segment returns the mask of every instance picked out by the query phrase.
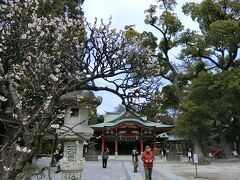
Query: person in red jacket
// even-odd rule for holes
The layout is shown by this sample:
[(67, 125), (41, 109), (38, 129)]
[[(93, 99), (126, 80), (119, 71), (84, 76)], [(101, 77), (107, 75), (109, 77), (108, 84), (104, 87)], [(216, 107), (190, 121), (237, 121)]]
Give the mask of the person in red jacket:
[(152, 174), (153, 162), (155, 159), (150, 147), (148, 145), (147, 147), (146, 145), (145, 150), (142, 154), (142, 156), (141, 160), (142, 160), (144, 164), (145, 176), (145, 180), (151, 180), (152, 178)]

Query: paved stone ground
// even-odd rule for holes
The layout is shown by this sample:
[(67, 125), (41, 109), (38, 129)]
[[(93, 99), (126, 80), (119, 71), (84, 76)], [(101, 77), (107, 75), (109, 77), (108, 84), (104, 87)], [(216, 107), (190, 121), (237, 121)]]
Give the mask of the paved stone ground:
[[(157, 156), (154, 164), (153, 175), (152, 180), (192, 180), (196, 179), (203, 180), (240, 180), (240, 159), (228, 160), (220, 160), (213, 162), (209, 165), (197, 165), (197, 178), (196, 175), (195, 164), (188, 163), (186, 158), (184, 158), (180, 161), (166, 161), (166, 159), (161, 159)], [(82, 179), (85, 180), (144, 180), (144, 171), (142, 161), (139, 165), (138, 172), (136, 173), (133, 172), (133, 167), (130, 156), (120, 156), (116, 160), (114, 156), (110, 156), (108, 163), (107, 168), (102, 168), (102, 163), (100, 157), (98, 161), (89, 161), (85, 162), (84, 167), (83, 175)], [(40, 168), (49, 166), (50, 158), (42, 158), (37, 161), (37, 164)], [(57, 169), (53, 167), (54, 168), (50, 168), (50, 174), (52, 180), (60, 180), (61, 173), (57, 174), (53, 172)], [(41, 178), (36, 176), (31, 179), (33, 180), (49, 180), (47, 174), (47, 170), (44, 173), (45, 176)]]

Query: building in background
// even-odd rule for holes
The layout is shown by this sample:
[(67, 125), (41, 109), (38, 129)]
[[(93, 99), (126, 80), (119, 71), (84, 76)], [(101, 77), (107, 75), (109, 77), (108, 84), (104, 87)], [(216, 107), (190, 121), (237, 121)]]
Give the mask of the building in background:
[(131, 154), (133, 148), (136, 147), (139, 151), (143, 152), (146, 145), (152, 146), (152, 149), (157, 147), (156, 142), (156, 136), (159, 134), (170, 131), (175, 125), (165, 125), (160, 123), (156, 123), (148, 120), (147, 117), (140, 116), (140, 115), (134, 112), (126, 110), (122, 112), (107, 112), (104, 116), (104, 122), (90, 126), (94, 129), (95, 136), (101, 138), (98, 138), (98, 145), (97, 149), (102, 152), (106, 147), (110, 150), (110, 154), (115, 154), (116, 156), (120, 154)]

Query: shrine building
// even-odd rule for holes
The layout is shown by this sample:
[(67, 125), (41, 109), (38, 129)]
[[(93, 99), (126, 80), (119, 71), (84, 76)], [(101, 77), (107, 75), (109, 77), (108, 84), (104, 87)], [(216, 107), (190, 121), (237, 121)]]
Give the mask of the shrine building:
[(146, 116), (141, 116), (138, 114), (131, 111), (124, 111), (122, 112), (112, 112), (114, 113), (107, 112), (104, 116), (104, 122), (90, 126), (94, 129), (94, 133), (96, 137), (100, 137), (98, 142), (99, 146), (98, 149), (102, 152), (107, 147), (110, 151), (111, 154), (119, 155), (126, 154), (131, 154), (133, 148), (136, 147), (139, 151), (143, 152), (146, 145), (152, 146), (152, 149), (156, 147), (156, 137), (157, 135), (171, 130), (175, 125), (165, 125), (161, 123), (157, 123), (149, 121)]

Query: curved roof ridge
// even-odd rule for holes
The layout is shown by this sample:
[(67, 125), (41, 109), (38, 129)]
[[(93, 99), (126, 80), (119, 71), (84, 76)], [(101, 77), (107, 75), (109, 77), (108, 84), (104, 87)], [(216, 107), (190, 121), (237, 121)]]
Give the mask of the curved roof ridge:
[(105, 111), (105, 115), (114, 114), (119, 114), (123, 112), (118, 111), (120, 112), (111, 112)]
[(122, 112), (118, 112), (106, 114), (104, 116), (104, 122), (110, 122), (120, 118), (122, 116), (126, 113), (126, 110)]
[(131, 110), (125, 110), (121, 112), (118, 112), (108, 113), (104, 115), (104, 122), (108, 122), (107, 123), (111, 122), (115, 122), (119, 120), (124, 119), (131, 118), (129, 117), (124, 117), (124, 115), (128, 113), (134, 117), (136, 117), (133, 119), (139, 119), (141, 121), (146, 122), (148, 121), (146, 116), (141, 116), (140, 114), (136, 113)]

